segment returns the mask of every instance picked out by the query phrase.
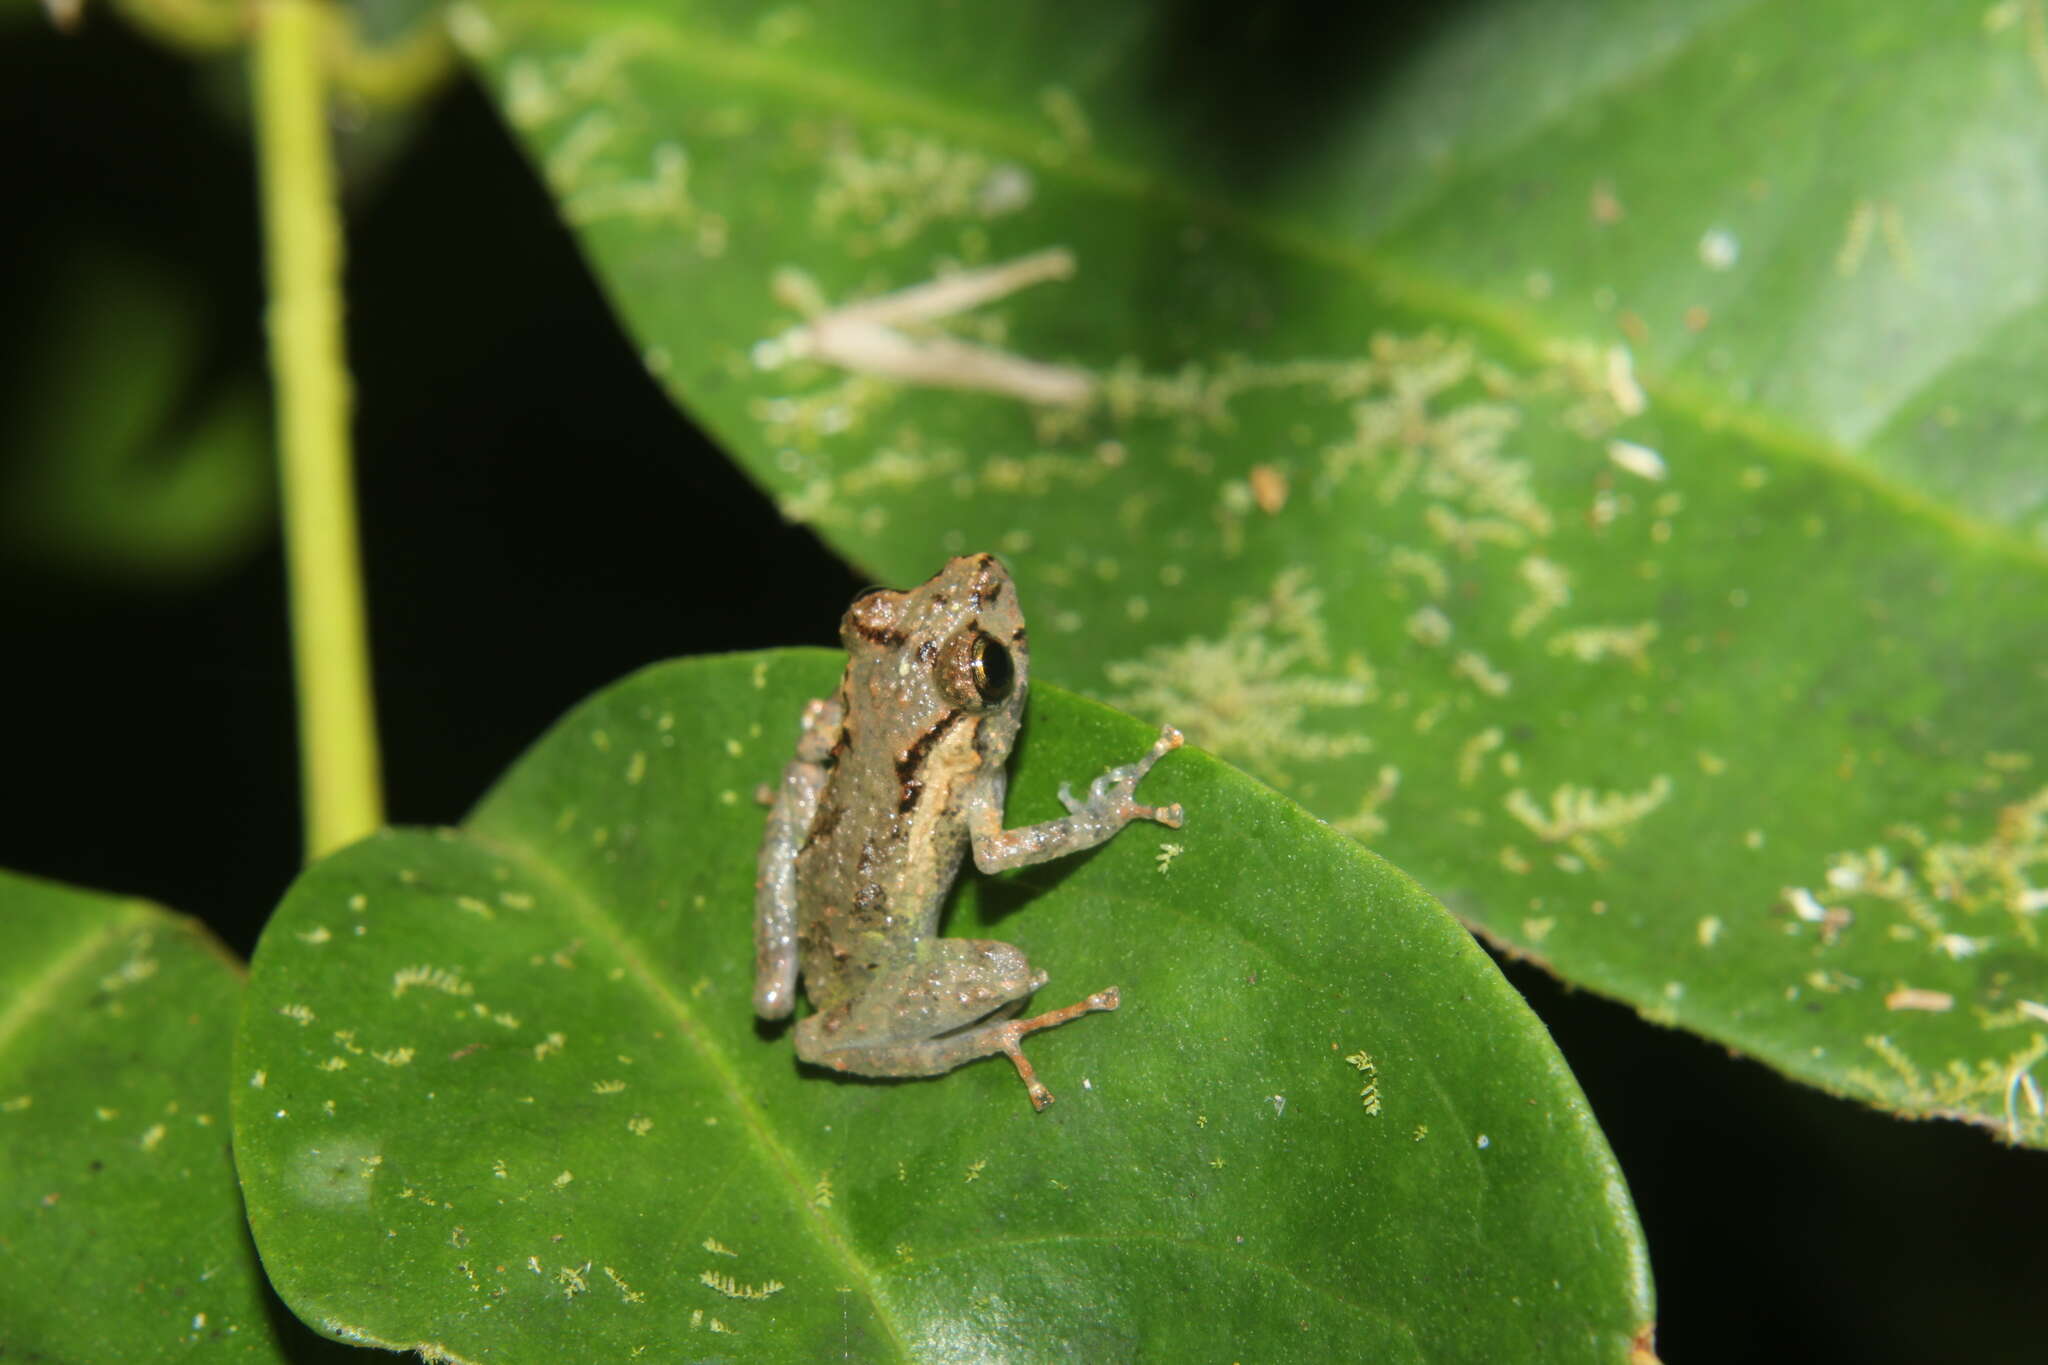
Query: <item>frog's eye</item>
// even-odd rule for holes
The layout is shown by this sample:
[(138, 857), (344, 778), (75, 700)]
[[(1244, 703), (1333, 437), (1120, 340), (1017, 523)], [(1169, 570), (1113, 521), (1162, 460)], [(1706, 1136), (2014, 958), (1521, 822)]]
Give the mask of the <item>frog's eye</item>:
[(970, 670), (975, 690), (984, 705), (998, 703), (1009, 697), (1015, 682), (1015, 666), (1010, 651), (1000, 641), (985, 635), (977, 635), (970, 653)]
[(983, 711), (1000, 705), (1015, 694), (1020, 680), (1020, 659), (1007, 643), (970, 624), (938, 644), (930, 662), (931, 676), (940, 694), (953, 705), (972, 711)]

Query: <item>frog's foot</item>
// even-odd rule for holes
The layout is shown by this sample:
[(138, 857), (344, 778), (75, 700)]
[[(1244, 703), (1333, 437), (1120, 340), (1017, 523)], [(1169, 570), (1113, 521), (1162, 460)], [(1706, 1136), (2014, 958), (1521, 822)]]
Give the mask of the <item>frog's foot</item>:
[(1011, 1016), (1045, 981), (1045, 974), (1031, 969), (1019, 949), (991, 941), (940, 939), (925, 946), (925, 960), (878, 978), (867, 992), (830, 1010), (806, 1016), (796, 1027), (796, 1051), (802, 1061), (847, 1073), (874, 1076), (932, 1076), (998, 1053), (1009, 1056), (1029, 1090), (1034, 1107), (1043, 1109), (1053, 1098), (1020, 1050), (1025, 1035), (1062, 1024), (1091, 1011), (1117, 1009), (1120, 995), (1114, 987), (1063, 1008), (1020, 1021)]
[(1034, 1068), (1021, 1051), (1021, 1038), (1028, 1033), (1062, 1024), (1089, 1012), (1116, 1010), (1120, 1003), (1119, 987), (1111, 987), (1068, 1006), (1025, 1020), (1009, 1021), (989, 1026), (990, 1040), (1012, 1061), (1025, 1085), (1035, 1110), (1041, 1111), (1054, 1101), (1054, 1095), (1036, 1076)]
[(1135, 787), (1159, 760), (1184, 743), (1184, 737), (1176, 727), (1163, 726), (1158, 738), (1145, 755), (1135, 762), (1111, 768), (1092, 781), (1086, 801), (1075, 798), (1069, 785), (1062, 784), (1058, 796), (1070, 813), (1113, 822), (1113, 828), (1137, 819), (1151, 820), (1176, 829), (1182, 824), (1183, 812), (1179, 803), (1155, 807), (1134, 800)]

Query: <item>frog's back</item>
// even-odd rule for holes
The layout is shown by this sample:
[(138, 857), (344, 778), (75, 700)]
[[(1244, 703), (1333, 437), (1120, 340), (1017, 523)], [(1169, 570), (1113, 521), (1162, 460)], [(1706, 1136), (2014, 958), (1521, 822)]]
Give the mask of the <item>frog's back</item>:
[[(856, 600), (841, 628), (850, 658), (837, 695), (843, 721), (819, 807), (797, 858), (801, 968), (810, 998), (822, 1010), (858, 992), (863, 977), (907, 961), (935, 931), (942, 906), (968, 849), (968, 807), (993, 785), (999, 809), (1001, 769), (1016, 731), (1024, 695), (1024, 631), (1007, 576), (991, 556), (956, 558), (935, 578), (908, 593), (875, 592)], [(1001, 660), (1000, 688), (989, 687), (991, 648)]]

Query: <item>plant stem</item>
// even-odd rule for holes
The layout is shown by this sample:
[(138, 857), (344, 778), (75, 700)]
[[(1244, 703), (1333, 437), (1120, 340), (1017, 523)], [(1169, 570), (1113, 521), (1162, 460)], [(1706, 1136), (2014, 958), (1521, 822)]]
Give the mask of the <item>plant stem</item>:
[(116, 6), (131, 23), (165, 44), (193, 54), (223, 51), (242, 43), (247, 28), (249, 6), (239, 0), (116, 0)]
[(263, 0), (254, 7), (254, 103), (267, 263), (270, 353), (277, 397), (280, 469), (297, 679), (306, 853), (309, 861), (368, 834), (382, 823), (378, 749), (371, 695), (349, 440), (350, 390), (342, 335), (341, 226), (328, 138), (324, 60), (332, 18), (324, 0)]

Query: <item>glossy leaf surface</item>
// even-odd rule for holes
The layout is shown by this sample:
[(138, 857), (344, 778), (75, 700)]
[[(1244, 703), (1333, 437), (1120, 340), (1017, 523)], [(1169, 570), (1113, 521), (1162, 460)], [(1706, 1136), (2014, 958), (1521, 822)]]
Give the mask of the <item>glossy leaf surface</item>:
[[(656, 375), (783, 504), (882, 582), (918, 582), (949, 552), (999, 549), (1028, 588), (1040, 667), (1134, 713), (1173, 722), (1401, 863), (1489, 937), (1662, 1020), (1707, 1033), (1813, 1083), (1909, 1114), (1954, 1114), (2036, 1146), (2048, 1140), (2037, 1067), (2048, 1047), (2048, 826), (2043, 437), (2041, 104), (2048, 48), (2035, 7), (1561, 3), (1466, 4), (1389, 31), (1384, 6), (1304, 22), (1172, 5), (880, 6), (495, 2), (457, 6), (453, 18)], [(1017, 261), (1019, 288), (926, 320), (844, 306)]]
[(152, 905), (0, 872), (0, 916), (9, 944), (0, 958), (0, 1300), (0, 1357), (10, 1361), (169, 1361), (298, 1359), (280, 1343), (304, 1336), (287, 1318), (280, 1339), (243, 1217), (229, 1145), (226, 1069), (240, 982), (232, 960), (201, 926)]
[[(292, 889), (257, 950), (239, 1049), (237, 1136), (255, 1234), (278, 1290), (306, 1320), (337, 1336), (479, 1360), (675, 1358), (1005, 1360), (1193, 1357), (1624, 1361), (1652, 1314), (1640, 1233), (1611, 1156), (1548, 1037), (1470, 938), (1404, 876), (1272, 793), (1191, 749), (1167, 757), (1141, 795), (1187, 804), (1185, 829), (1129, 828), (1095, 854), (996, 879), (968, 876), (946, 930), (1016, 941), (1052, 979), (1037, 1000), (1048, 1009), (1114, 983), (1123, 1006), (1035, 1036), (1028, 1048), (1058, 1102), (1039, 1114), (1000, 1059), (911, 1083), (847, 1079), (797, 1065), (788, 1030), (752, 1018), (752, 883), (763, 814), (751, 795), (789, 756), (803, 699), (830, 690), (835, 658), (804, 651), (689, 661), (643, 670), (574, 710), (509, 772), (462, 830), (381, 835), (314, 865)], [(1009, 824), (1056, 815), (1055, 788), (1142, 751), (1144, 725), (1041, 686), (1012, 777)]]

